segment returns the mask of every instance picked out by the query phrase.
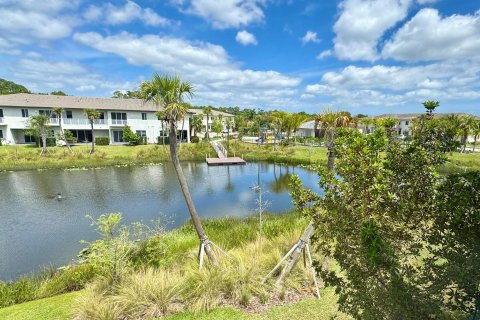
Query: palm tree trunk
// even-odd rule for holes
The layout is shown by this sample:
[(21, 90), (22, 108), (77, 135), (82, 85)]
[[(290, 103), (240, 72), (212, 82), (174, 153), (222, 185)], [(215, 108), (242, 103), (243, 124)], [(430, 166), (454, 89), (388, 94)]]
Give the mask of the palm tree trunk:
[(177, 154), (176, 145), (176, 133), (175, 120), (171, 120), (169, 124), (170, 126), (169, 134), (170, 142), (170, 152), (172, 160), (185, 200), (195, 228), (198, 236), (200, 240), (205, 246), (205, 251), (212, 264), (218, 265), (218, 259), (210, 244), (202, 226), (200, 218), (197, 212), (190, 194), (188, 185), (185, 177)]
[(93, 121), (95, 120), (90, 120), (92, 135), (92, 143), (91, 147), (90, 154), (93, 154), (94, 153), (95, 143), (94, 130), (94, 126)]
[(46, 134), (46, 130), (43, 126), (40, 130), (41, 133), (42, 145), (43, 143), (41, 155), (43, 155), (47, 153), (48, 152), (46, 142), (47, 139)]
[(333, 172), (334, 170), (335, 155), (333, 151), (333, 148), (329, 147), (327, 152), (328, 156), (327, 168), (329, 172)]
[(61, 114), (58, 115), (59, 119), (59, 127), (62, 139), (65, 141), (66, 145), (70, 152), (73, 152), (68, 141), (65, 136), (62, 124), (62, 119)]
[(474, 152), (475, 152), (477, 140), (477, 135), (474, 136), (473, 153)]

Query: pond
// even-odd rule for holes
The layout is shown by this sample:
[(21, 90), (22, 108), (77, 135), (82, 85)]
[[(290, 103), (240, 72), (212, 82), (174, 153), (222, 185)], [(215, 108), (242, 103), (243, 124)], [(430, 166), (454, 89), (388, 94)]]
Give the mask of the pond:
[[(168, 219), (168, 229), (180, 226), (188, 220), (189, 216), (172, 164), (164, 164), (141, 167), (113, 167), (90, 170), (59, 170), (12, 172), (0, 173), (0, 280), (6, 281), (37, 271), (43, 266), (60, 266), (70, 263), (85, 245), (80, 243), (81, 239), (89, 241), (96, 239), (98, 235), (85, 215), (89, 214), (96, 218), (102, 213), (121, 212), (125, 223), (141, 221), (148, 223), (159, 218)], [(211, 167), (199, 162), (186, 162), (182, 165), (189, 184), (191, 193), (200, 216), (209, 218), (229, 216), (242, 217), (254, 213), (256, 196), (251, 187), (258, 183), (267, 191), (262, 197), (270, 202), (269, 212), (284, 212), (292, 207), (288, 186), (290, 174), (298, 174), (306, 186), (319, 191), (317, 174), (305, 168), (267, 163), (250, 163), (244, 166), (229, 166)], [(61, 193), (64, 198), (61, 202), (55, 199), (56, 193)]]

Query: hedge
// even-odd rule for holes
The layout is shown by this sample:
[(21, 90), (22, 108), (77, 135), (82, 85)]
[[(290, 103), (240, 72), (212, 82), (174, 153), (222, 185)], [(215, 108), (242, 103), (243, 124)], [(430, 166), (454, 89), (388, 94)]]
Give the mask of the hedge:
[(98, 145), (108, 145), (110, 144), (110, 140), (108, 136), (97, 136), (99, 137), (95, 137), (95, 144)]

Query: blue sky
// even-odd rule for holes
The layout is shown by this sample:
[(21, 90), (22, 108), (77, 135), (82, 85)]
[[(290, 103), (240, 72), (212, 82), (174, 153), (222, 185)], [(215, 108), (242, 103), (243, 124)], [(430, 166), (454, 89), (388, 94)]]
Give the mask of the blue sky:
[(421, 101), (436, 100), (441, 102), (440, 112), (468, 112), (480, 115), (480, 0), (326, 0), (318, 1), (296, 0), (186, 0), (100, 1), (78, 0), (0, 0), (0, 77), (23, 84), (36, 93), (62, 90), (70, 95), (110, 97), (114, 90), (134, 90), (141, 81), (149, 79), (154, 72), (176, 74), (193, 83), (197, 93), (191, 104), (198, 105), (254, 107), (316, 113), (326, 108), (364, 114), (423, 112)]

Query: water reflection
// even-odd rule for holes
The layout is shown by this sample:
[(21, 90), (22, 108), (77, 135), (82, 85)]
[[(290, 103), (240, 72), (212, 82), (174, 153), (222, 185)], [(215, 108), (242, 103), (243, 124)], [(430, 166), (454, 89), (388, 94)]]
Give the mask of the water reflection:
[[(146, 222), (167, 216), (173, 220), (172, 228), (183, 224), (189, 216), (173, 167), (169, 163), (145, 167), (127, 167), (69, 171), (58, 170), (0, 173), (0, 279), (8, 280), (50, 264), (63, 265), (72, 260), (83, 246), (79, 241), (96, 239), (97, 235), (85, 217), (86, 213), (96, 217), (103, 213), (114, 212), (122, 212), (125, 222), (142, 221)], [(299, 174), (306, 185), (318, 191), (318, 179), (315, 174), (302, 168), (264, 163), (250, 163), (245, 166), (217, 167), (209, 167), (199, 162), (190, 162), (182, 164), (197, 210), (202, 217), (244, 216), (252, 213), (255, 207), (255, 195), (251, 188), (254, 184), (261, 184), (266, 189), (265, 200), (271, 201), (270, 212), (282, 212), (292, 207), (288, 188), (289, 176), (294, 173)], [(57, 201), (51, 197), (59, 192), (66, 198), (62, 201)]]

